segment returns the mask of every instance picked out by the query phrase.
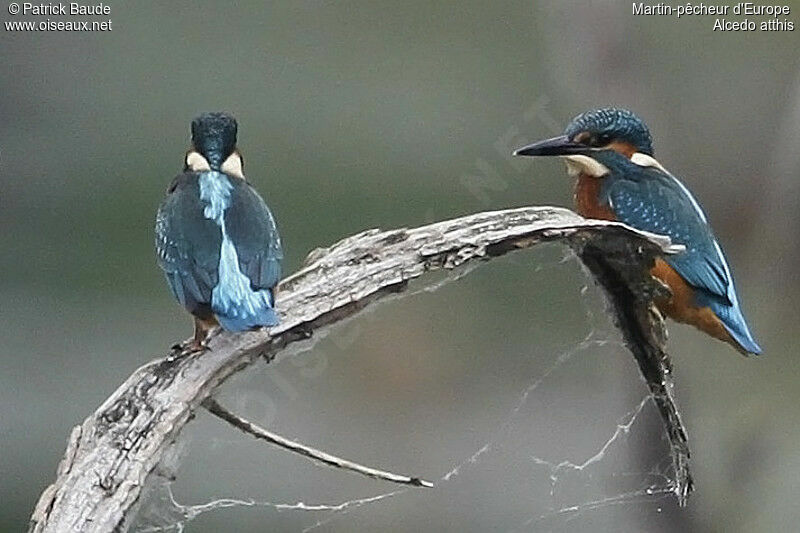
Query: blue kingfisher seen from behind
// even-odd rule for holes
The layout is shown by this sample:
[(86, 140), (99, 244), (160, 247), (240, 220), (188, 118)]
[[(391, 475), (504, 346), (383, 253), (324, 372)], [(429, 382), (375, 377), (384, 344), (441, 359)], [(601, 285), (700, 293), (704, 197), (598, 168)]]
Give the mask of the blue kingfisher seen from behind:
[(165, 273), (168, 284), (176, 299), (194, 316), (195, 334), (189, 348), (201, 351), (209, 334), (219, 326), (226, 331), (240, 331), (279, 324), (274, 307), (274, 289), (280, 279), (282, 255), (281, 242), (273, 216), (263, 199), (244, 179), (242, 157), (237, 148), (237, 121), (226, 113), (206, 113), (196, 118), (191, 125), (191, 147), (186, 154), (183, 171), (173, 180), (157, 213), (155, 239), (158, 263)]

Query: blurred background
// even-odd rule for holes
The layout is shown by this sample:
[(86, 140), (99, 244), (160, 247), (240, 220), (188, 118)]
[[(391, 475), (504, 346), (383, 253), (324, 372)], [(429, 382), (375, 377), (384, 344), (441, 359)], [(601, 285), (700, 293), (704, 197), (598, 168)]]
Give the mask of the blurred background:
[[(712, 32), (713, 17), (634, 17), (629, 2), (542, 2), (110, 2), (112, 31), (103, 33), (3, 32), (0, 36), (0, 356), (0, 531), (23, 531), (39, 494), (53, 479), (70, 430), (92, 412), (132, 371), (191, 333), (190, 318), (175, 304), (154, 261), (154, 213), (188, 146), (189, 121), (201, 111), (226, 110), (238, 116), (247, 177), (273, 207), (286, 246), (285, 272), (295, 272), (309, 250), (370, 227), (412, 226), (478, 211), (533, 204), (571, 205), (572, 185), (557, 160), (511, 160), (513, 147), (556, 133), (581, 110), (611, 104), (631, 108), (649, 122), (658, 159), (683, 180), (703, 204), (732, 264), (744, 308), (766, 356), (747, 360), (727, 346), (684, 326), (669, 325), (677, 394), (690, 434), (697, 489), (686, 510), (659, 491), (669, 485), (670, 461), (660, 424), (633, 362), (605, 315), (603, 299), (570, 253), (555, 244), (499, 259), (434, 292), (423, 290), (434, 278), (334, 329), (312, 346), (273, 365), (258, 364), (222, 386), (222, 403), (277, 432), (366, 464), (441, 481), (435, 490), (408, 490), (318, 466), (249, 438), (202, 411), (184, 433), (176, 482), (156, 481), (135, 530), (236, 531), (488, 531), (783, 531), (797, 529), (800, 489), (800, 401), (797, 316), (800, 218), (800, 65), (798, 32)], [(271, 503), (341, 506), (338, 511), (277, 510)], [(222, 498), (240, 500), (216, 509), (192, 507)], [(9, 15), (2, 5), (2, 20), (70, 19)]]

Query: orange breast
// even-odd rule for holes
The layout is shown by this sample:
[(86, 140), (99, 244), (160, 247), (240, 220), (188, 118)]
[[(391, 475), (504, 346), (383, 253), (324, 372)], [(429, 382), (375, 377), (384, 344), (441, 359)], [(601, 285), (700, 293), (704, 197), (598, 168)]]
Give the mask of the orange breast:
[[(603, 183), (603, 177), (594, 177), (588, 174), (581, 172), (578, 176), (575, 189), (575, 201), (577, 212), (581, 215), (587, 218), (591, 218), (609, 220), (617, 220), (614, 213), (608, 206), (599, 204), (600, 189)], [(636, 147), (627, 142), (621, 141), (614, 141), (606, 147), (613, 150), (629, 158), (636, 152)]]
[(577, 211), (582, 217), (616, 221), (616, 217), (611, 209), (606, 205), (600, 205), (599, 200), (600, 190), (603, 178), (596, 178), (582, 172), (578, 177), (575, 188), (575, 203)]

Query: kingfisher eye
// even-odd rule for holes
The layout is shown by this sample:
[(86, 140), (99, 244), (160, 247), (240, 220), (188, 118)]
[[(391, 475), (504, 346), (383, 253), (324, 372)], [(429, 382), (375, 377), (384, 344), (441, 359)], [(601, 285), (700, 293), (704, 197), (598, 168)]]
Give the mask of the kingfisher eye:
[(592, 136), (590, 143), (592, 147), (602, 147), (608, 145), (611, 141), (611, 137), (607, 134), (599, 134)]

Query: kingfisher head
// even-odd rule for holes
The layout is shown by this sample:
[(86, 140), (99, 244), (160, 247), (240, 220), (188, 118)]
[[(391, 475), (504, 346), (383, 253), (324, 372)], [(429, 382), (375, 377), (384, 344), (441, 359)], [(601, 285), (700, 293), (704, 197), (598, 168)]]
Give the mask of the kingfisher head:
[(203, 113), (193, 120), (191, 126), (191, 149), (187, 152), (185, 164), (187, 169), (198, 172), (214, 170), (237, 176), (243, 178), (242, 169), (242, 158), (236, 146), (238, 125), (236, 120), (229, 114), (222, 112)]
[(585, 112), (574, 118), (567, 127), (563, 135), (535, 143), (516, 150), (513, 155), (530, 156), (559, 156), (564, 158), (571, 173), (577, 174), (581, 172), (597, 177), (609, 173), (608, 165), (614, 158), (622, 156), (628, 159), (645, 157), (653, 159), (652, 137), (646, 125), (640, 118), (630, 111), (617, 108), (603, 108)]

